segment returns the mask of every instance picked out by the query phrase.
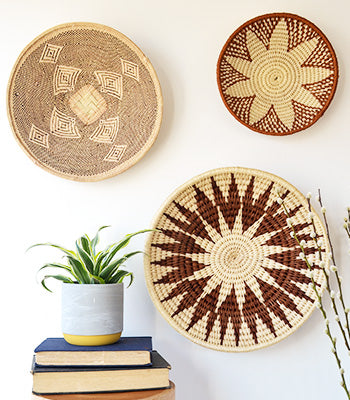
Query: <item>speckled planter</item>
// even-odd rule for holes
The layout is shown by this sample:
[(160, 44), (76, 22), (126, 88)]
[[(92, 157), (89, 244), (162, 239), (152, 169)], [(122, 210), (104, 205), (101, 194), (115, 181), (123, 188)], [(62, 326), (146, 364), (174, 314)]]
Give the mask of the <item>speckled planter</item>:
[(113, 284), (70, 284), (62, 283), (62, 329), (65, 340), (72, 344), (89, 346), (110, 344), (115, 342), (120, 338), (123, 327), (123, 283)]

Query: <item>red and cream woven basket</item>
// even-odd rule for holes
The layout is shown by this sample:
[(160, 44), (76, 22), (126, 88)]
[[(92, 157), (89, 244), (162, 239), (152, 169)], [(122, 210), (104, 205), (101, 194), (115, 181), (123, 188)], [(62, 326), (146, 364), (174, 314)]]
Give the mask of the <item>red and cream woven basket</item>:
[(222, 49), (217, 66), (217, 80), (220, 93), (226, 107), (236, 119), (249, 128), (260, 133), (275, 135), (288, 135), (308, 128), (321, 117), (329, 105), (335, 93), (338, 77), (338, 66), (335, 52), (325, 35), (311, 22), (296, 15), (283, 13), (275, 13), (257, 17), (245, 23), (232, 34)]
[(13, 69), (8, 86), (8, 115), (15, 137), (24, 151), (37, 165), (58, 176), (79, 181), (95, 181), (111, 177), (124, 171), (140, 160), (151, 147), (159, 132), (162, 114), (162, 99), (159, 81), (149, 60), (133, 42), (118, 31), (106, 26), (90, 23), (71, 23), (57, 26), (45, 32), (31, 42), (20, 55)]
[[(310, 236), (312, 229), (307, 201), (304, 196), (286, 181), (269, 173), (245, 168), (224, 168), (210, 171), (194, 178), (179, 188), (168, 198), (156, 217), (153, 226), (157, 231), (152, 233), (146, 246), (145, 271), (147, 286), (154, 304), (166, 320), (178, 331), (193, 342), (217, 350), (235, 352), (255, 350), (275, 343), (293, 333), (308, 317), (315, 307), (315, 297), (306, 263), (301, 259), (299, 246), (290, 234), (292, 230), (288, 225), (286, 216), (278, 200), (281, 195), (290, 214), (298, 239), (306, 241), (305, 251), (311, 261), (315, 262), (319, 256), (317, 246)], [(323, 271), (314, 263), (314, 278), (321, 291), (325, 283)], [(325, 229), (316, 215), (314, 221), (318, 238), (326, 237)], [(325, 259), (325, 253), (328, 249), (327, 240), (322, 240), (325, 244), (321, 258)]]

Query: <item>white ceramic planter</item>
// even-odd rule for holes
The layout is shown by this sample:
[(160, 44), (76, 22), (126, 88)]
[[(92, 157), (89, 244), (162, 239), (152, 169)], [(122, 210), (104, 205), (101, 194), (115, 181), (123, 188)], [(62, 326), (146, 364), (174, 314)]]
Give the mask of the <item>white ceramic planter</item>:
[(62, 330), (65, 338), (70, 344), (85, 345), (101, 345), (116, 342), (119, 338), (123, 329), (123, 283), (113, 284), (74, 284), (62, 283)]

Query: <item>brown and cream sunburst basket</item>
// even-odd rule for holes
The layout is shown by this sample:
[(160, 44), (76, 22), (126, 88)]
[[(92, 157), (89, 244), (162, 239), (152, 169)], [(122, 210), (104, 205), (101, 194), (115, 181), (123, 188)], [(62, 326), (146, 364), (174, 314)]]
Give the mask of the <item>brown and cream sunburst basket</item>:
[(81, 181), (95, 181), (108, 178), (124, 171), (140, 160), (153, 144), (159, 132), (162, 114), (162, 99), (159, 81), (150, 62), (138, 47), (129, 39), (119, 32), (107, 26), (91, 23), (69, 23), (57, 26), (45, 32), (31, 42), (20, 55), (13, 69), (8, 86), (8, 113), (11, 126), (18, 142), (27, 155), (39, 166), (52, 173), (65, 178)]
[[(277, 176), (261, 171), (237, 167), (212, 170), (196, 177), (177, 189), (167, 200), (156, 217), (152, 228), (159, 230), (152, 233), (146, 245), (145, 272), (148, 290), (155, 305), (163, 316), (176, 330), (195, 343), (217, 350), (235, 352), (255, 350), (275, 343), (291, 334), (308, 318), (315, 306), (315, 297), (308, 268), (300, 255), (300, 247), (291, 235), (292, 229), (280, 203), (280, 196), (287, 207), (298, 238), (306, 241), (305, 251), (309, 259), (314, 262), (314, 279), (321, 291), (324, 285), (324, 274), (317, 264), (319, 256), (317, 246), (310, 235), (313, 231), (307, 202), (304, 196), (290, 184)], [(326, 231), (316, 215), (314, 221), (318, 237), (326, 238)], [(327, 239), (321, 257), (325, 261), (328, 250)]]
[(323, 33), (312, 22), (293, 14), (275, 13), (257, 17), (245, 23), (232, 34), (222, 49), (217, 66), (217, 80), (221, 96), (226, 107), (236, 119), (249, 128), (260, 133), (275, 135), (287, 135), (306, 129), (317, 121), (323, 114), (329, 105), (335, 93), (338, 77), (338, 66), (336, 56), (331, 44)]

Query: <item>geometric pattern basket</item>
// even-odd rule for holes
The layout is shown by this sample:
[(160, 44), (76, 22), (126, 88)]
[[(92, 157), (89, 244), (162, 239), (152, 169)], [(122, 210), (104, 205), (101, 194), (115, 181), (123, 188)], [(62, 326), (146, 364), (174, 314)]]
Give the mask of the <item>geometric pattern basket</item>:
[(331, 44), (323, 33), (312, 22), (293, 14), (275, 13), (257, 17), (245, 23), (234, 32), (227, 41), (222, 50), (217, 63), (217, 81), (221, 97), (226, 107), (237, 120), (254, 131), (272, 135), (287, 135), (306, 129), (317, 121), (323, 114), (329, 105), (335, 93), (338, 77), (338, 65), (336, 56)]
[(150, 148), (158, 135), (162, 114), (162, 99), (159, 81), (149, 60), (132, 41), (119, 32), (107, 26), (91, 23), (69, 23), (54, 27), (33, 40), (23, 51), (16, 62), (10, 78), (8, 90), (8, 112), (10, 123), (16, 139), (27, 155), (38, 165), (47, 171), (64, 178), (81, 181), (95, 181), (111, 177), (124, 171), (141, 159)]
[[(278, 202), (278, 192), (288, 209), (298, 238), (306, 241), (305, 251), (313, 265), (315, 281), (321, 291), (325, 282), (323, 273), (318, 266), (318, 250), (310, 234), (312, 230), (307, 201), (303, 195), (287, 182), (277, 176), (261, 171), (238, 167), (212, 170), (194, 178), (177, 189), (166, 201), (155, 218), (153, 228), (158, 230), (151, 234), (146, 246), (145, 267), (146, 282), (153, 302), (164, 318), (181, 334), (196, 343), (212, 349), (231, 352), (249, 351), (265, 347), (279, 341), (294, 332), (308, 317), (315, 307), (315, 296), (306, 264), (300, 257), (300, 248), (290, 234), (292, 230), (287, 223), (287, 218)], [(325, 260), (329, 249), (323, 225), (315, 213), (314, 221), (318, 238), (323, 238), (324, 245), (321, 258)]]

